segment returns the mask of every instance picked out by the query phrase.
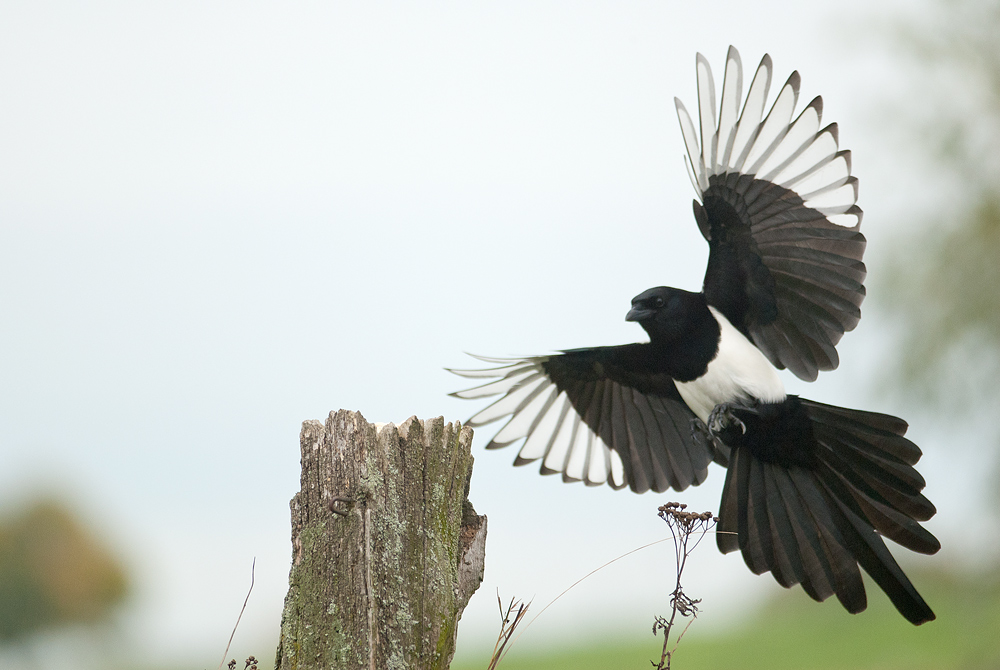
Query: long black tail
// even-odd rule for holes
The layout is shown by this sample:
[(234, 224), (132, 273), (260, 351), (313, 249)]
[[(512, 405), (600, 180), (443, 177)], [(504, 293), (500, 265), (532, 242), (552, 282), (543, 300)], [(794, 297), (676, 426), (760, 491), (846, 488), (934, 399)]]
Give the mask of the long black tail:
[(782, 403), (748, 409), (734, 408), (731, 413), (745, 423), (745, 431), (724, 438), (731, 449), (720, 514), (718, 546), (724, 553), (740, 549), (748, 566), (758, 575), (769, 570), (784, 587), (800, 584), (811, 597), (821, 602), (833, 594), (852, 614), (866, 609), (867, 599), (858, 566), (865, 570), (888, 596), (900, 613), (915, 625), (935, 619), (935, 615), (904, 574), (883, 541), (884, 536), (913, 551), (931, 555), (941, 547), (937, 539), (917, 522), (930, 519), (937, 510), (921, 493), (926, 482), (913, 467), (922, 455), (919, 448), (904, 437), (908, 424), (893, 416), (836, 407), (790, 396)]

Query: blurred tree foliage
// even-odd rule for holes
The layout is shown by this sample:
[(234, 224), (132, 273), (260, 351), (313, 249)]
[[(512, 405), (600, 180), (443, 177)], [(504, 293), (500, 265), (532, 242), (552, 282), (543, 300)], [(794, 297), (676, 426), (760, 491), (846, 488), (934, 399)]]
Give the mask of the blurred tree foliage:
[(0, 521), (0, 643), (15, 643), (25, 640), (38, 631), (68, 624), (90, 624), (100, 622), (127, 594), (127, 580), (123, 566), (73, 516), (65, 506), (52, 500), (41, 500), (15, 515)]
[(931, 212), (929, 225), (900, 247), (888, 281), (889, 309), (902, 324), (905, 340), (900, 350), (905, 388), (921, 400), (953, 410), (980, 411), (994, 409), (1000, 401), (1000, 177), (1000, 3), (977, 0), (935, 0), (928, 21), (905, 26), (903, 43), (917, 63), (919, 99), (927, 104), (911, 114), (922, 127), (916, 129), (938, 176), (956, 184), (956, 194), (938, 211)]

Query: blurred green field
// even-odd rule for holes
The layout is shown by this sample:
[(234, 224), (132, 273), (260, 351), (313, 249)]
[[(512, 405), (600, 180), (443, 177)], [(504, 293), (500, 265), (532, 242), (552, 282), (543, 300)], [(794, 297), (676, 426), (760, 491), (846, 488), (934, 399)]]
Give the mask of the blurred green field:
[[(799, 593), (783, 593), (753, 616), (753, 620), (716, 635), (700, 631), (696, 621), (674, 656), (673, 670), (995, 670), (1000, 669), (1000, 570), (974, 578), (914, 573), (915, 579), (938, 619), (917, 628), (904, 621), (874, 585), (869, 584), (869, 609), (856, 617), (845, 613), (834, 599), (818, 605)], [(639, 633), (631, 640), (612, 634), (601, 644), (586, 644), (543, 652), (514, 648), (499, 666), (499, 670), (616, 670), (622, 668), (649, 669), (651, 659), (659, 657), (660, 646), (650, 633)], [(452, 664), (452, 670), (485, 670), (490, 650), (481, 656)]]

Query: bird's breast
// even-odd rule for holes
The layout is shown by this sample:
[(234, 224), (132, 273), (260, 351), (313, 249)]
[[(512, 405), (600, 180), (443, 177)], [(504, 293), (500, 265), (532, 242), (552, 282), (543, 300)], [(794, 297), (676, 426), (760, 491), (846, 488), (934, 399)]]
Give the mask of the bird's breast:
[(701, 377), (688, 382), (676, 382), (676, 387), (683, 400), (702, 421), (707, 421), (709, 415), (716, 405), (728, 402), (736, 402), (754, 399), (766, 402), (779, 402), (786, 397), (783, 384), (776, 370), (762, 353), (719, 312), (710, 306), (710, 310), (718, 322), (720, 329), (718, 352)]

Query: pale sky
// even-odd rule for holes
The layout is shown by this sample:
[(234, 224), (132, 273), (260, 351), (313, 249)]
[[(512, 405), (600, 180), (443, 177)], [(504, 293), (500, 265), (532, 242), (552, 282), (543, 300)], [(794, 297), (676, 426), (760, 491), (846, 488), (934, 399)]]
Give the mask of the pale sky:
[[(501, 356), (641, 340), (640, 328), (623, 320), (632, 296), (656, 284), (699, 289), (707, 250), (694, 222), (673, 96), (695, 105), (694, 53), (705, 53), (720, 80), (727, 46), (736, 44), (749, 71), (770, 52), (778, 84), (795, 68), (803, 75), (800, 106), (822, 93), (825, 120), (840, 122), (841, 147), (853, 149), (873, 273), (904, 218), (935, 191), (915, 167), (905, 189), (885, 134), (884, 100), (895, 95), (893, 61), (870, 2), (656, 2), (245, 3), (7, 2), (0, 9), (0, 502), (15, 502), (41, 488), (59, 492), (121, 552), (137, 580), (125, 627), (136, 654), (153, 664), (201, 664), (222, 654), (256, 561), (256, 585), (232, 651), (271, 662), (290, 561), (288, 501), (298, 489), (298, 426), (338, 408), (359, 409), (369, 420), (401, 422), (411, 415), (465, 421), (480, 405), (446, 397), (465, 383), (442, 370), (474, 364), (462, 351)], [(661, 497), (587, 488), (511, 467), (514, 450), (485, 453), (490, 427), (477, 433), (471, 500), (489, 519), (486, 578), (460, 625), (460, 653), (493, 645), (496, 592), (546, 603), (577, 579), (608, 560), (665, 535), (655, 508), (670, 498), (715, 511), (724, 475), (718, 467), (699, 489)], [(519, 644), (608, 629), (642, 632), (667, 605), (670, 551), (663, 545), (622, 560), (570, 592), (530, 628)], [(841, 345), (842, 368), (807, 386), (786, 376), (790, 390), (823, 401), (890, 412), (907, 411), (868, 387), (885, 336), (867, 303), (866, 319)], [(779, 585), (705, 543), (686, 585), (705, 602), (703, 619), (736, 620)], [(942, 494), (961, 474), (935, 441), (935, 417), (911, 415), (911, 434), (924, 449), (928, 494), (943, 511), (928, 527), (940, 532), (944, 512), (968, 501)]]

